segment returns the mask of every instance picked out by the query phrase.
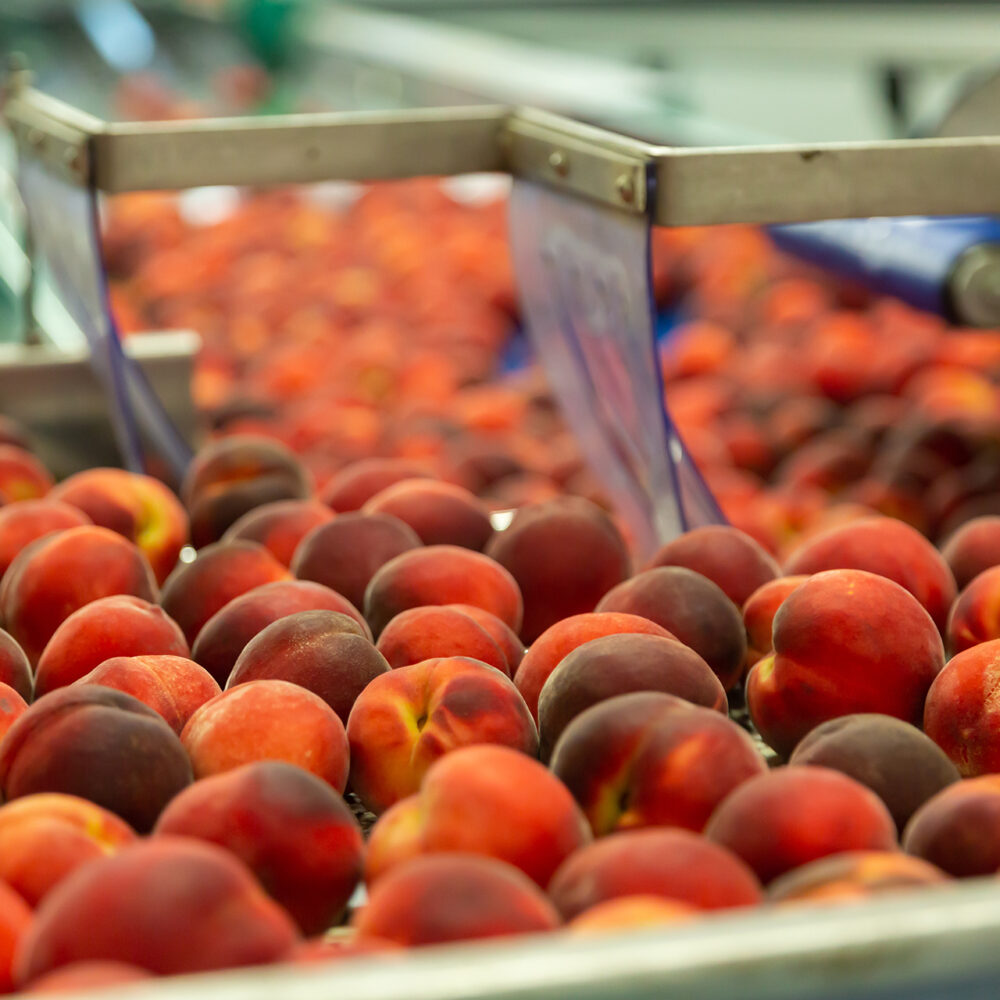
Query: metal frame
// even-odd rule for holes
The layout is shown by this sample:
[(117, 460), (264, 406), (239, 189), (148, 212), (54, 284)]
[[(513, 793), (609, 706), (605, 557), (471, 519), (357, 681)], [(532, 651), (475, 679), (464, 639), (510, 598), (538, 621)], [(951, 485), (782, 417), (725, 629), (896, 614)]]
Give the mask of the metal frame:
[(340, 113), (122, 124), (102, 121), (24, 85), (12, 88), (3, 115), (21, 150), (72, 182), (110, 193), (219, 184), (265, 185), (341, 180), (368, 180), (499, 171), (541, 182), (631, 213), (649, 213), (655, 225), (678, 226), (730, 223), (776, 223), (877, 216), (989, 214), (1000, 212), (1000, 137), (986, 137), (727, 148), (680, 148), (659, 146), (540, 111), (495, 106), (414, 110), (380, 113)]

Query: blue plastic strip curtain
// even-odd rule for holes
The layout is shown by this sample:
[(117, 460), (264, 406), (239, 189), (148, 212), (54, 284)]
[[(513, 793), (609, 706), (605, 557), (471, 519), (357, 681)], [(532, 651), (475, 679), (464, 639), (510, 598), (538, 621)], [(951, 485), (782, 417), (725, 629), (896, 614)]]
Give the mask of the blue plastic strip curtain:
[(19, 184), (37, 249), (45, 258), (61, 301), (88, 341), (94, 371), (106, 390), (115, 437), (126, 469), (144, 471), (143, 433), (163, 459), (175, 480), (180, 481), (192, 454), (153, 391), (140, 367), (123, 352), (117, 328), (111, 313), (100, 246), (96, 191), (75, 186), (53, 175), (41, 163), (28, 159), (19, 165)]
[(537, 356), (543, 362), (553, 391), (586, 456), (628, 528), (639, 556), (648, 557), (659, 545), (696, 526), (724, 522), (723, 515), (686, 450), (665, 406), (662, 379), (655, 346), (655, 326), (650, 263), (650, 222), (648, 216), (628, 214), (517, 179), (514, 184), (510, 204), (510, 237), (515, 271), (525, 320)]

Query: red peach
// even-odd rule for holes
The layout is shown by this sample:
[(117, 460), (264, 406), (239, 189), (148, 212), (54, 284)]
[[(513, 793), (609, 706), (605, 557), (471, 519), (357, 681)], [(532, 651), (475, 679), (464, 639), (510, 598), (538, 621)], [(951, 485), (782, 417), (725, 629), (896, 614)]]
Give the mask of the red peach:
[(51, 491), (50, 497), (82, 510), (94, 524), (111, 529), (136, 544), (148, 559), (158, 582), (162, 584), (176, 564), (180, 552), (188, 537), (187, 515), (181, 503), (170, 489), (153, 477), (114, 468), (93, 468), (78, 473), (63, 481)]
[(747, 662), (751, 666), (773, 650), (772, 634), (774, 618), (787, 597), (809, 578), (807, 574), (777, 578), (764, 584), (752, 593), (743, 606), (743, 621), (748, 641)]
[(159, 818), (153, 834), (175, 834), (215, 843), (233, 853), (257, 876), (267, 893), (289, 912), (303, 933), (318, 933), (338, 922), (361, 876), (363, 845), (361, 830), (348, 805), (324, 780), (300, 768), (280, 761), (260, 761), (201, 780), (176, 796)]
[(190, 716), (202, 705), (220, 693), (219, 686), (207, 671), (192, 660), (179, 656), (165, 655), (112, 656), (74, 683), (98, 685), (122, 691), (138, 699), (162, 716), (179, 736)]
[(556, 742), (569, 723), (586, 709), (608, 698), (637, 691), (660, 691), (723, 713), (728, 709), (726, 695), (719, 680), (699, 655), (675, 639), (643, 634), (618, 634), (592, 640), (575, 649), (562, 660), (546, 681), (539, 696), (538, 715), (541, 758), (547, 760)]
[(355, 701), (370, 682), (390, 669), (389, 665), (368, 639), (365, 629), (349, 616), (334, 611), (314, 610), (287, 615), (263, 629), (244, 647), (227, 682), (227, 689), (254, 680), (273, 679), (291, 682), (316, 694), (334, 710), (345, 726)]
[(702, 574), (720, 587), (739, 608), (758, 587), (780, 575), (780, 569), (774, 559), (751, 537), (740, 531), (727, 525), (713, 525), (692, 530), (665, 544), (653, 556), (645, 568), (649, 569), (661, 566), (681, 566)]
[(136, 839), (136, 834), (126, 822), (113, 813), (77, 796), (55, 793), (36, 793), (13, 800), (0, 807), (0, 879), (16, 889), (30, 906), (36, 907), (49, 892), (72, 872), (96, 859), (104, 857)]
[(494, 614), (516, 631), (520, 628), (524, 604), (517, 583), (507, 570), (487, 556), (456, 546), (436, 545), (414, 549), (389, 560), (373, 576), (366, 590), (364, 606), (365, 617), (377, 637), (391, 619), (403, 611), (419, 606), (459, 603), (474, 604)]
[(649, 634), (672, 639), (671, 633), (658, 624), (636, 615), (611, 612), (603, 612), (572, 616), (550, 627), (530, 646), (514, 676), (514, 681), (536, 719), (539, 695), (547, 679), (565, 657), (575, 649), (594, 639), (615, 634)]
[(579, 914), (567, 924), (567, 929), (578, 934), (597, 934), (648, 927), (681, 924), (686, 924), (702, 915), (697, 908), (683, 903), (662, 898), (654, 895), (637, 894), (607, 900), (590, 907)]
[(28, 706), (24, 699), (13, 688), (0, 682), (0, 740), (13, 724), (26, 710)]
[(890, 892), (939, 885), (950, 880), (941, 870), (928, 863), (897, 851), (857, 851), (829, 856), (794, 869), (772, 882), (768, 889), (769, 900), (773, 902), (833, 903), (853, 902)]
[(155, 580), (148, 562), (136, 546), (110, 530), (95, 526), (80, 526), (41, 537), (22, 550), (12, 563), (0, 584), (0, 615), (7, 630), (20, 645), (32, 663), (37, 663), (43, 649), (56, 630), (73, 612), (98, 599), (120, 594), (131, 595), (153, 602), (157, 595)]
[(638, 574), (609, 591), (597, 605), (596, 611), (634, 614), (654, 621), (700, 655), (716, 674), (727, 691), (742, 678), (747, 649), (747, 640), (739, 610), (718, 586), (700, 574), (682, 567), (659, 567)]
[(17, 951), (32, 923), (32, 912), (28, 905), (14, 889), (0, 881), (0, 993), (11, 993), (14, 986), (13, 968)]
[(180, 564), (165, 582), (161, 598), (162, 607), (180, 626), (188, 642), (193, 643), (201, 629), (210, 618), (234, 598), (264, 584), (291, 579), (291, 574), (262, 546), (250, 541), (237, 541), (207, 546), (201, 549), (193, 562)]
[(951, 608), (946, 631), (948, 643), (953, 652), (960, 653), (981, 644), (1000, 638), (1000, 565), (985, 570), (972, 579), (958, 596)]
[(541, 890), (513, 866), (491, 858), (457, 853), (415, 858), (384, 876), (372, 890), (368, 902), (352, 922), (363, 935), (372, 935), (408, 946), (414, 946), (551, 931), (560, 926), (559, 916)]
[(401, 667), (437, 657), (467, 657), (489, 664), (509, 676), (510, 672), (503, 652), (490, 636), (470, 615), (446, 606), (430, 606), (409, 609), (392, 618), (379, 636), (377, 647), (392, 668)]
[(215, 441), (199, 451), (189, 467), (180, 493), (190, 515), (192, 543), (199, 548), (218, 540), (229, 527), (245, 513), (266, 503), (288, 499), (304, 499), (310, 495), (312, 485), (308, 474), (298, 458), (276, 440), (248, 435), (231, 435)]
[(548, 892), (564, 919), (569, 920), (605, 901), (639, 894), (652, 895), (688, 905), (700, 910), (753, 906), (762, 900), (761, 886), (753, 871), (738, 857), (726, 849), (689, 830), (652, 828), (610, 834), (575, 852), (562, 864), (549, 883)]
[(36, 457), (26, 450), (10, 444), (0, 444), (0, 489), (9, 502), (41, 498), (46, 495), (53, 486), (52, 476)]
[(30, 664), (24, 652), (10, 634), (0, 629), (0, 683), (4, 683), (15, 691), (24, 701), (28, 702), (32, 700), (34, 682)]
[(56, 630), (46, 646), (38, 662), (35, 677), (35, 692), (38, 697), (78, 680), (107, 659), (153, 654), (187, 657), (190, 651), (180, 628), (160, 607), (133, 596), (118, 595), (93, 601), (71, 614)]
[(334, 516), (330, 508), (316, 500), (295, 500), (273, 501), (252, 509), (235, 521), (222, 536), (223, 543), (241, 538), (263, 544), (284, 566), (290, 566), (297, 547), (305, 536), (320, 525), (330, 522)]
[(397, 803), (379, 818), (370, 834), (364, 874), (369, 884), (382, 878), (395, 865), (421, 854), (465, 852), (490, 856), (514, 865), (541, 886), (546, 886), (554, 871), (569, 855), (592, 839), (588, 824), (566, 787), (541, 764), (515, 749), (485, 744), (452, 750), (428, 769), (419, 792)]
[(465, 604), (453, 604), (445, 606), (462, 612), (470, 617), (485, 630), (502, 651), (508, 666), (508, 675), (513, 676), (520, 664), (526, 652), (525, 647), (516, 632), (494, 614), (476, 606)]
[(40, 792), (60, 792), (83, 797), (117, 814), (142, 833), (150, 828), (168, 800), (191, 781), (191, 765), (177, 736), (157, 713), (130, 695), (108, 688), (90, 685), (72, 685), (57, 690), (37, 700), (14, 723), (0, 742), (0, 786), (7, 801)]
[(297, 580), (285, 580), (261, 585), (233, 598), (211, 617), (200, 630), (193, 645), (192, 657), (208, 671), (220, 685), (225, 684), (244, 648), (262, 629), (288, 615), (309, 610), (326, 610), (345, 614), (358, 622), (360, 635), (370, 638), (367, 625), (358, 610), (339, 594), (320, 584)]
[(869, 788), (837, 771), (819, 766), (804, 765), (775, 769), (740, 784), (716, 809), (705, 829), (705, 836), (740, 856), (765, 884), (786, 872), (820, 858), (847, 851), (868, 850), (894, 850), (897, 845), (895, 823), (883, 802)]
[(301, 687), (279, 680), (257, 680), (229, 689), (203, 705), (192, 715), (181, 734), (181, 740), (190, 757), (196, 778), (202, 778), (260, 760), (279, 760), (298, 765), (322, 778), (342, 793), (346, 785), (349, 765), (348, 741), (344, 727), (335, 713), (322, 699)]
[(305, 536), (297, 549), (291, 564), (292, 571), (297, 578), (321, 583), (341, 594), (357, 607), (363, 607), (366, 587), (378, 569), (391, 559), (403, 553), (421, 547), (420, 539), (410, 527), (397, 518), (384, 514), (367, 514), (352, 512), (337, 517), (332, 521), (315, 529)]
[(36, 539), (53, 532), (87, 525), (92, 523), (86, 514), (74, 507), (48, 498), (36, 500), (26, 500), (7, 504), (0, 511), (0, 579), (4, 576), (11, 563), (20, 551)]
[(450, 544), (481, 551), (491, 537), (493, 532), (487, 507), (472, 493), (460, 486), (430, 479), (419, 478), (402, 480), (382, 490), (370, 498), (361, 509), (366, 514), (382, 513), (397, 517), (409, 525), (425, 545)]
[(952, 571), (958, 588), (963, 589), (981, 572), (1000, 564), (1000, 515), (976, 517), (966, 522), (952, 534), (942, 549), (942, 555)]
[(904, 851), (931, 863), (950, 875), (961, 878), (992, 874), (1000, 868), (1000, 775), (990, 774), (964, 780), (948, 786), (930, 799), (915, 813), (905, 828), (902, 843)]
[(879, 516), (857, 520), (830, 530), (808, 541), (794, 552), (786, 564), (787, 574), (811, 574), (834, 569), (856, 569), (878, 574), (896, 582), (911, 593), (931, 615), (940, 630), (944, 631), (949, 609), (956, 596), (956, 586), (950, 568), (930, 542), (911, 526), (893, 518)]
[(333, 476), (321, 492), (320, 499), (333, 510), (340, 513), (357, 511), (373, 496), (397, 482), (422, 476), (424, 472), (419, 465), (408, 460), (395, 458), (371, 458), (352, 463)]
[(82, 961), (120, 961), (162, 976), (273, 962), (287, 952), (298, 936), (286, 913), (265, 894), (242, 863), (218, 846), (185, 838), (162, 836), (134, 844), (78, 870), (42, 903), (16, 954), (15, 981), (23, 985), (59, 967)]
[(583, 711), (565, 728), (555, 746), (550, 765), (552, 772), (566, 785), (583, 810), (595, 835), (648, 826), (677, 826), (701, 832), (716, 806), (740, 783), (766, 771), (766, 763), (747, 732), (717, 712), (694, 707), (669, 694), (638, 692), (608, 699)]
[(748, 675), (747, 703), (752, 719), (766, 742), (782, 755), (787, 755), (808, 731), (828, 719), (859, 713), (880, 713), (919, 724), (927, 691), (943, 664), (943, 647), (934, 622), (924, 608), (901, 586), (879, 575), (857, 570), (833, 570), (813, 575), (783, 602), (773, 622), (774, 653), (756, 664)]
[(507, 530), (496, 533), (485, 552), (509, 571), (520, 589), (524, 600), (524, 621), (519, 630), (524, 643), (531, 643), (552, 625), (570, 616), (593, 611), (600, 599), (613, 587), (629, 576), (630, 562), (625, 543), (611, 519), (596, 505), (580, 497), (565, 497), (550, 502), (519, 508)]
[(453, 656), (425, 660), (375, 677), (357, 698), (347, 724), (351, 758), (350, 786), (369, 810), (379, 813), (419, 789), (424, 775), (436, 760), (460, 747), (484, 743), (501, 745), (535, 756), (539, 741), (533, 720), (516, 688), (502, 673), (475, 659)]

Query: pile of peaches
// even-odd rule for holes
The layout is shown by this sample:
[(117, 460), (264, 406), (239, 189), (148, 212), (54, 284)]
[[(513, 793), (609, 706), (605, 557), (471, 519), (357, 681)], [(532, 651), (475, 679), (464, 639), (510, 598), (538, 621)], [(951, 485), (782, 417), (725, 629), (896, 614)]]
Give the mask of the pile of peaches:
[(90, 469), (55, 484), (16, 425), (0, 423), (0, 859), (0, 987), (32, 993), (102, 986), (144, 978), (271, 963), (390, 961), (405, 948), (511, 935), (627, 933), (633, 927), (690, 925), (721, 910), (835, 904), (919, 887), (928, 892), (1000, 867), (1000, 517), (970, 519), (940, 551), (910, 524), (880, 515), (852, 518), (805, 539), (781, 564), (756, 540), (733, 526), (702, 526), (666, 544), (647, 562), (634, 561), (612, 517), (588, 498), (564, 496), (522, 506), (497, 530), (487, 502), (408, 458), (371, 458), (347, 464), (317, 489), (301, 458), (271, 437), (227, 434), (198, 452), (178, 496), (154, 478), (117, 469)]

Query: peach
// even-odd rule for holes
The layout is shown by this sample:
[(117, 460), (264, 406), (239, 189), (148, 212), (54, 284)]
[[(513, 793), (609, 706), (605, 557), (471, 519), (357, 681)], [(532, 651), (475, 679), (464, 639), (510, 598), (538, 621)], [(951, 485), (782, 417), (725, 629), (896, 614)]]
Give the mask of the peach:
[(673, 638), (640, 634), (617, 634), (591, 640), (569, 653), (549, 676), (539, 695), (538, 716), (541, 757), (547, 760), (556, 742), (569, 723), (586, 709), (612, 697), (638, 691), (659, 691), (676, 696), (686, 701), (725, 713), (728, 706), (725, 692), (717, 677), (698, 654)]
[(566, 785), (584, 812), (596, 837), (619, 830), (651, 826), (677, 826), (700, 832), (719, 803), (742, 782), (766, 771), (766, 763), (747, 732), (717, 712), (694, 707), (671, 695), (654, 692), (637, 692), (607, 699), (583, 711), (567, 725), (556, 744), (550, 763), (551, 771)]
[(214, 614), (201, 628), (193, 645), (192, 657), (208, 671), (220, 685), (225, 684), (239, 656), (248, 642), (264, 628), (288, 615), (309, 610), (327, 610), (344, 614), (357, 621), (360, 635), (370, 638), (367, 625), (358, 610), (339, 594), (320, 584), (297, 580), (286, 580), (260, 585), (235, 597)]
[(74, 962), (37, 978), (24, 993), (31, 994), (75, 992), (139, 981), (153, 978), (151, 973), (127, 963), (111, 961), (92, 961), (90, 962)]
[(875, 714), (855, 714), (827, 721), (813, 729), (796, 747), (789, 760), (790, 765), (816, 765), (839, 771), (866, 786), (880, 798), (889, 810), (900, 834), (914, 812), (926, 801), (943, 788), (959, 780), (958, 770), (938, 746), (915, 726), (890, 716)]
[(672, 638), (671, 633), (656, 623), (636, 615), (612, 612), (576, 615), (556, 623), (531, 644), (514, 676), (514, 681), (537, 721), (539, 695), (548, 678), (563, 659), (577, 648), (594, 639), (616, 634), (646, 634)]
[(92, 468), (71, 476), (50, 491), (49, 498), (68, 504), (83, 511), (93, 523), (117, 532), (137, 545), (149, 561), (158, 583), (162, 584), (176, 564), (180, 552), (188, 537), (188, 517), (179, 500), (169, 488), (153, 477), (114, 468)]
[(525, 647), (516, 632), (494, 614), (476, 606), (465, 604), (453, 604), (445, 606), (462, 612), (470, 617), (485, 630), (501, 650), (507, 663), (509, 676), (513, 676), (520, 664), (526, 652)]
[(231, 435), (217, 440), (200, 450), (189, 466), (182, 485), (181, 495), (190, 515), (192, 543), (198, 548), (219, 540), (227, 529), (244, 514), (256, 507), (279, 500), (308, 498), (312, 488), (310, 477), (297, 457), (276, 440), (248, 435)]
[(27, 703), (18, 692), (6, 684), (0, 683), (0, 740), (13, 724), (27, 709)]
[(201, 550), (193, 562), (179, 565), (164, 584), (161, 600), (162, 607), (180, 626), (188, 642), (193, 643), (201, 629), (212, 616), (234, 598), (264, 584), (291, 579), (289, 571), (262, 546), (254, 542), (243, 540), (207, 546)]
[(557, 929), (561, 923), (558, 913), (540, 889), (516, 867), (493, 858), (457, 853), (415, 858), (386, 874), (372, 889), (367, 903), (351, 922), (365, 936), (374, 936), (408, 946), (415, 946), (543, 932)]
[(299, 767), (279, 761), (260, 761), (200, 780), (176, 796), (160, 816), (153, 833), (191, 837), (219, 845), (237, 856), (255, 874), (268, 894), (285, 908), (305, 935), (318, 933), (338, 922), (361, 876), (363, 845), (361, 830), (348, 805), (325, 781)]
[(991, 774), (968, 779), (948, 786), (930, 799), (914, 814), (904, 831), (902, 842), (903, 850), (932, 864), (954, 877), (968, 877), (991, 874), (1000, 869), (1000, 775)]
[(296, 551), (290, 567), (297, 578), (322, 583), (341, 594), (357, 607), (363, 607), (366, 588), (377, 570), (391, 559), (421, 545), (420, 539), (407, 524), (387, 514), (367, 514), (352, 512), (338, 517), (306, 534)]
[(274, 962), (287, 952), (298, 936), (289, 916), (267, 896), (241, 861), (216, 845), (173, 836), (161, 836), (136, 843), (78, 870), (42, 903), (16, 954), (15, 979), (22, 986), (60, 967), (84, 961), (120, 961), (162, 976)]
[(387, 514), (398, 518), (410, 526), (425, 545), (448, 544), (460, 546), (478, 551), (482, 550), (493, 534), (488, 508), (472, 493), (460, 486), (431, 479), (419, 478), (402, 480), (380, 491), (366, 501), (361, 510), (367, 514)]
[[(953, 533), (941, 550), (942, 555), (952, 571), (959, 589), (965, 589), (971, 581), (982, 572), (1000, 564), (1000, 515), (976, 517), (966, 522)], [(3, 516), (0, 512), (0, 524)]]
[(195, 777), (199, 779), (260, 760), (279, 760), (298, 765), (324, 779), (339, 792), (344, 793), (349, 768), (348, 743), (344, 727), (334, 711), (318, 696), (296, 685), (280, 680), (255, 680), (225, 691), (196, 710), (182, 731), (181, 740), (190, 757)]
[(377, 637), (391, 619), (403, 611), (420, 606), (459, 603), (473, 604), (491, 612), (517, 632), (520, 628), (523, 611), (522, 597), (516, 581), (505, 568), (486, 555), (456, 546), (436, 545), (413, 549), (391, 559), (377, 570), (366, 589), (364, 605), (365, 617)]
[(351, 463), (333, 476), (324, 487), (320, 495), (321, 501), (335, 511), (341, 513), (359, 511), (367, 501), (384, 489), (398, 482), (418, 477), (425, 474), (420, 465), (409, 460), (397, 458), (370, 458)]
[(9, 444), (0, 444), (0, 490), (10, 503), (43, 497), (50, 491), (53, 485), (52, 476), (36, 457), (25, 449)]
[(718, 586), (700, 574), (682, 567), (660, 567), (640, 573), (609, 591), (597, 605), (596, 611), (633, 614), (654, 621), (696, 652), (707, 662), (727, 691), (741, 679), (747, 650), (747, 640), (739, 610)]
[(17, 554), (30, 543), (43, 536), (53, 532), (87, 525), (92, 523), (85, 513), (70, 505), (46, 498), (9, 503), (0, 510), (0, 578), (2, 578)]
[(947, 755), (962, 774), (967, 777), (1000, 771), (1000, 741), (996, 732), (1000, 719), (994, 696), (1000, 677), (1000, 639), (993, 639), (964, 650), (946, 664), (931, 686), (924, 709), (924, 728), (927, 734)]
[(790, 870), (828, 855), (857, 850), (894, 850), (897, 846), (896, 827), (887, 807), (870, 789), (841, 773), (825, 767), (803, 765), (776, 769), (740, 784), (716, 809), (705, 829), (706, 837), (732, 851), (753, 869), (764, 885)]
[(235, 521), (222, 536), (223, 543), (241, 538), (263, 544), (284, 566), (290, 566), (296, 550), (302, 539), (314, 529), (333, 520), (333, 512), (325, 505), (314, 499), (299, 500), (295, 499), (271, 502), (252, 509)]
[(190, 716), (203, 704), (220, 693), (220, 688), (211, 675), (195, 662), (185, 657), (170, 655), (138, 655), (110, 657), (74, 683), (98, 685), (122, 691), (136, 698), (160, 714), (179, 736)]
[(423, 777), (435, 761), (458, 748), (483, 743), (502, 745), (535, 756), (539, 739), (531, 715), (512, 682), (500, 672), (473, 658), (455, 656), (434, 658), (398, 668), (373, 679), (356, 700), (347, 724), (351, 758), (350, 786), (370, 811), (378, 813), (419, 790)]
[(571, 854), (592, 839), (587, 821), (564, 785), (539, 762), (509, 747), (486, 744), (456, 749), (431, 765), (418, 793), (399, 802), (379, 818), (370, 834), (365, 866), (365, 880), (371, 885), (396, 865), (416, 855), (446, 852), (466, 852), (494, 857), (514, 865), (541, 886), (546, 886), (556, 869)]
[(24, 652), (10, 634), (0, 629), (0, 682), (13, 689), (24, 701), (28, 702), (32, 700), (34, 683), (31, 667)]
[(46, 645), (38, 662), (35, 675), (35, 692), (38, 697), (76, 681), (109, 658), (154, 654), (187, 657), (190, 651), (183, 634), (177, 624), (158, 606), (133, 596), (117, 595), (93, 601), (76, 611), (62, 622)]
[(762, 901), (761, 885), (753, 872), (737, 855), (689, 830), (652, 828), (614, 833), (599, 839), (571, 855), (555, 873), (548, 887), (548, 893), (565, 920), (571, 920), (599, 904), (618, 898), (649, 895), (687, 905), (701, 911), (752, 906)]
[(929, 613), (941, 631), (945, 629), (949, 609), (956, 596), (956, 586), (950, 568), (930, 542), (910, 525), (893, 518), (878, 516), (855, 521), (833, 528), (806, 542), (795, 551), (785, 565), (789, 575), (810, 574), (836, 569), (857, 569), (881, 575), (899, 584), (911, 593)]
[(701, 574), (720, 587), (733, 603), (740, 607), (757, 588), (780, 575), (780, 569), (775, 561), (758, 542), (745, 533), (726, 525), (712, 525), (691, 530), (662, 546), (647, 563), (646, 569), (662, 566), (680, 566)]
[(890, 892), (938, 885), (950, 881), (941, 870), (928, 863), (897, 851), (857, 851), (829, 856), (794, 869), (772, 882), (768, 888), (768, 899), (773, 902), (830, 903), (851, 902)]
[(984, 570), (970, 581), (955, 600), (948, 618), (946, 635), (949, 646), (954, 653), (960, 653), (982, 643), (1000, 638), (1000, 565)]
[(648, 894), (635, 894), (606, 900), (583, 911), (568, 923), (567, 929), (576, 934), (598, 934), (664, 925), (685, 924), (699, 917), (701, 913), (697, 908), (683, 903)]
[(510, 672), (505, 655), (495, 641), (470, 615), (446, 606), (428, 606), (408, 609), (395, 617), (386, 625), (379, 637), (377, 647), (391, 667), (400, 667), (436, 657), (467, 657), (487, 663), (509, 676)]
[(0, 993), (11, 993), (14, 986), (13, 967), (18, 949), (32, 923), (32, 912), (29, 906), (13, 888), (0, 881)]
[(524, 620), (519, 630), (523, 642), (530, 644), (552, 625), (570, 616), (592, 611), (605, 594), (629, 575), (630, 563), (625, 543), (613, 522), (603, 510), (582, 497), (565, 497), (557, 500), (520, 508), (505, 531), (497, 532), (485, 552), (509, 571), (521, 590), (524, 602)]
[(37, 700), (16, 721), (0, 742), (0, 786), (7, 801), (40, 792), (62, 792), (90, 800), (121, 817), (141, 833), (150, 829), (165, 804), (192, 780), (191, 764), (177, 736), (157, 713), (130, 695), (108, 688), (90, 685), (73, 685), (57, 690)]
[(774, 617), (786, 598), (808, 579), (808, 575), (796, 575), (777, 578), (762, 585), (748, 598), (743, 607), (743, 621), (747, 639), (747, 662), (751, 666), (774, 650), (772, 638)]
[(92, 861), (110, 854), (136, 839), (136, 833), (123, 819), (93, 803), (76, 796), (57, 793), (36, 793), (13, 800), (0, 807), (0, 878), (15, 889), (31, 907), (36, 907), (49, 892), (75, 870)]
[(73, 612), (98, 599), (120, 594), (131, 595), (149, 601), (156, 601), (157, 591), (154, 576), (147, 560), (135, 545), (108, 529), (96, 526), (79, 526), (41, 537), (22, 550), (8, 569), (0, 586), (0, 616), (7, 630), (20, 645), (32, 664), (37, 663), (42, 651), (57, 629)]
[(881, 713), (919, 724), (927, 691), (945, 662), (940, 636), (931, 617), (909, 592), (885, 577), (858, 570), (843, 569), (817, 573), (785, 599), (775, 617), (773, 629), (774, 653), (753, 666), (747, 681), (747, 707), (765, 742), (785, 757), (808, 731), (828, 719), (859, 713)]
[(273, 679), (287, 681), (307, 689), (320, 697), (331, 707), (346, 726), (351, 709), (357, 698), (372, 680), (391, 668), (368, 638), (365, 629), (349, 616), (334, 611), (312, 610), (285, 616), (262, 629), (243, 649), (227, 682), (227, 689), (254, 680)]

